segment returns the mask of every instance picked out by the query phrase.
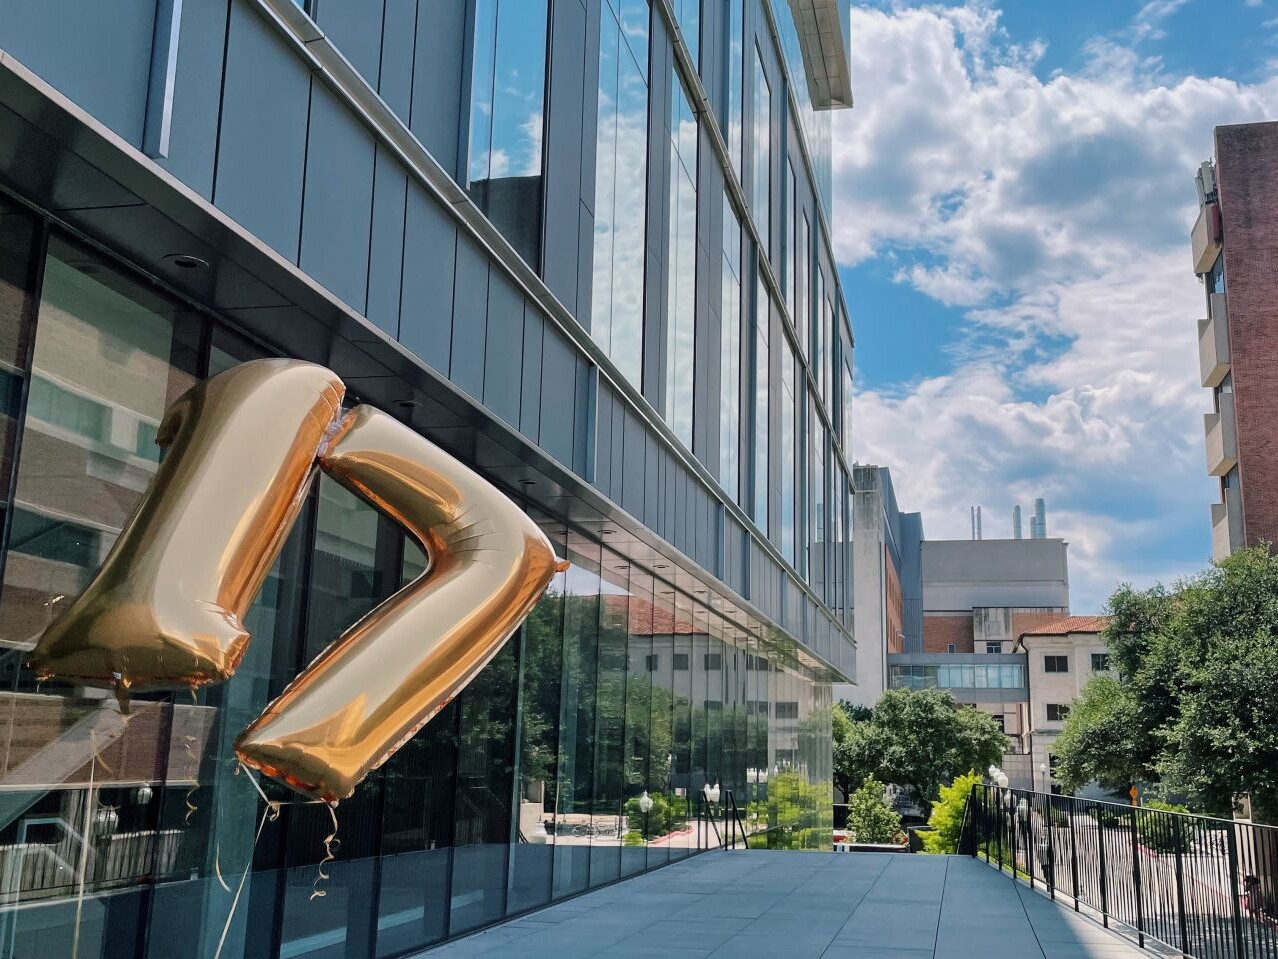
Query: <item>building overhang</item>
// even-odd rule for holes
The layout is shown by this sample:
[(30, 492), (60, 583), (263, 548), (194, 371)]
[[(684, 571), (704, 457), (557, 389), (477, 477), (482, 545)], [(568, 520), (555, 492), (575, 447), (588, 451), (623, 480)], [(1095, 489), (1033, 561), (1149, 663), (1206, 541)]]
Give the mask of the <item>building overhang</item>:
[(843, 109), (853, 107), (850, 73), (848, 0), (788, 0), (797, 30), (812, 104), (818, 110)]
[[(536, 518), (546, 514), (569, 525), (569, 544), (592, 540), (617, 551), (616, 563), (664, 567), (657, 575), (681, 593), (762, 637), (801, 668), (831, 681), (855, 681), (855, 646), (848, 641), (829, 657), (793, 638), (754, 605), (543, 450), (479, 406), (455, 385), (202, 197), (137, 150), (10, 55), (0, 49), (0, 185), (83, 238), (125, 261), (133, 268), (273, 350), (332, 368), (348, 386), (348, 396), (394, 412), (413, 428), (528, 505)], [(193, 271), (177, 264), (173, 254), (188, 254), (209, 265)]]

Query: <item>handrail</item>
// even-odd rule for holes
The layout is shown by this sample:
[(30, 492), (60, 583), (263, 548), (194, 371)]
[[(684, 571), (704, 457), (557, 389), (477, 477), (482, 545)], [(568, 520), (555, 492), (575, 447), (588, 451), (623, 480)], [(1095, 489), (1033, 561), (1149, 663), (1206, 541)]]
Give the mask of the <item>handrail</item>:
[(1086, 911), (1143, 947), (1149, 942), (1162, 944), (1192, 959), (1265, 959), (1278, 956), (1278, 827), (1228, 819), (983, 784), (974, 785), (966, 806), (958, 851), (983, 859), (1002, 872), (1005, 866), (1014, 880), (1041, 885), (1048, 897), (1060, 896), (1077, 911)]
[(724, 790), (726, 797), (724, 805), (725, 828), (727, 832), (729, 808), (731, 810), (733, 825), (731, 848), (736, 850), (736, 833), (739, 828), (742, 838), (742, 845), (744, 849), (748, 849), (748, 837), (734, 793), (731, 789)]

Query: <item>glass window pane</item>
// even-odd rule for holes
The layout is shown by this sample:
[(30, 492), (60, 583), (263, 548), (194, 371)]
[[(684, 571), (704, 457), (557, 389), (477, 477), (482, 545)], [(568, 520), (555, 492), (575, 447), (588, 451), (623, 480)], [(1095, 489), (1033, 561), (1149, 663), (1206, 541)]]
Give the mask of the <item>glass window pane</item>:
[(768, 293), (761, 272), (756, 277), (755, 311), (754, 380), (754, 407), (752, 420), (754, 449), (753, 487), (754, 495), (754, 521), (766, 533), (768, 529), (769, 469), (769, 358), (770, 314)]
[(692, 449), (696, 305), (695, 282), (697, 251), (696, 223), (697, 205), (697, 121), (676, 70), (672, 77), (669, 222), (669, 276), (667, 312), (666, 401), (666, 419), (687, 448)]
[[(550, 900), (553, 856), (556, 837), (555, 808), (556, 771), (559, 731), (563, 636), (567, 573), (558, 571), (540, 602), (531, 612), (522, 629), (523, 652), (522, 656), (521, 735), (519, 746), (518, 814), (512, 843), (511, 886), (509, 912), (515, 913), (544, 904)], [(565, 554), (565, 531), (548, 530), (561, 556)]]
[(752, 134), (753, 156), (752, 187), (751, 197), (753, 217), (767, 254), (770, 245), (770, 215), (772, 160), (771, 115), (771, 89), (763, 66), (761, 53), (755, 47), (753, 85), (753, 125)]
[(169, 403), (195, 382), (193, 362), (183, 369), (170, 364), (184, 339), (198, 340), (198, 322), (78, 246), (54, 237), (50, 244), (33, 353), (30, 396), (14, 497), (14, 514), (0, 615), (0, 644), (29, 649), (46, 626), (78, 595), (109, 550), (159, 463), (159, 448), (139, 442), (139, 436), (152, 437)]
[(642, 369), (648, 96), (647, 71), (647, 47), (648, 5), (640, 0), (608, 0), (601, 14), (599, 101), (597, 123), (593, 276), (591, 315), (591, 334), (631, 383), (641, 387)]
[(727, 121), (728, 143), (730, 159), (738, 177), (742, 177), (743, 76), (743, 0), (728, 0), (727, 23), (728, 89)]
[(457, 698), (460, 709), (452, 871), (451, 875), (449, 936), (455, 936), (464, 931), (499, 919), (504, 915), (508, 855), (512, 825), (510, 805), (513, 785), (514, 725), (510, 720), (516, 710), (517, 645), (509, 642)]
[(598, 651), (598, 685), (595, 727), (594, 789), (591, 807), (591, 845), (590, 882), (593, 886), (616, 880), (620, 874), (620, 852), (623, 836), (625, 718), (628, 627), (631, 597), (628, 588), (628, 566), (617, 554), (605, 549), (603, 555), (604, 594), (601, 599)]
[(472, 198), (526, 260), (535, 267), (539, 264), (542, 216), (543, 132), (546, 72), (548, 11), (547, 0), (476, 0), (467, 185)]
[[(301, 804), (290, 808), (286, 829), (285, 874), (281, 950), (293, 955), (320, 959), (339, 949), (353, 929), (360, 928), (373, 908), (373, 857), (377, 842), (369, 829), (341, 831), (341, 856), (325, 869), (331, 878), (323, 884), (325, 909), (315, 911), (310, 895), (325, 853), (324, 837), (333, 831), (329, 811), (318, 805)], [(318, 503), (307, 610), (307, 628), (301, 665), (312, 661), (346, 629), (398, 587), (398, 574), (390, 581), (378, 576), (378, 530), (382, 520), (376, 508), (322, 474), (315, 489)], [(382, 775), (372, 775), (341, 806), (341, 819), (354, 823), (375, 821), (381, 804)]]
[(625, 703), (623, 763), (623, 788), (625, 820), (623, 827), (620, 871), (623, 877), (645, 870), (647, 863), (646, 845), (660, 827), (661, 817), (659, 811), (655, 823), (650, 809), (646, 814), (640, 805), (645, 794), (656, 803), (648, 789), (652, 727), (653, 655), (654, 606), (652, 576), (635, 569), (630, 576), (626, 674), (624, 678)]
[(588, 887), (593, 783), (598, 640), (601, 581), (599, 576), (600, 548), (594, 543), (570, 543), (569, 558), (571, 564), (564, 578), (565, 600), (563, 662), (560, 709), (553, 882), (554, 899), (582, 891)]
[(723, 244), (720, 358), (720, 408), (719, 436), (720, 454), (719, 473), (720, 485), (734, 502), (740, 502), (740, 481), (742, 334), (741, 226), (725, 190), (723, 196)]

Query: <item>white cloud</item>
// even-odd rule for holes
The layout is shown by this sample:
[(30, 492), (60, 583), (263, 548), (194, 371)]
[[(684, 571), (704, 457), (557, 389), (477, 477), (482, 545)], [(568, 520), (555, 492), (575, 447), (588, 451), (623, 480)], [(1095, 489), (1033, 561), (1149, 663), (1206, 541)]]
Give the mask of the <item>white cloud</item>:
[[(1011, 45), (991, 5), (976, 2), (960, 7), (853, 8), (852, 48), (856, 109), (836, 115), (834, 168), (836, 253), (845, 266), (888, 255), (897, 263), (894, 278), (945, 304), (967, 308), (952, 369), (908, 385), (859, 393), (857, 459), (891, 466), (902, 506), (922, 509), (931, 537), (967, 535), (967, 505), (979, 502), (996, 516), (1045, 494), (1051, 531), (1070, 539), (1075, 609), (1093, 611), (1119, 579), (1177, 575), (1206, 561), (1211, 486), (1204, 472), (1200, 414), (1210, 400), (1197, 384), (1195, 319), (1203, 310), (1202, 291), (1189, 271), (1188, 230), (1195, 209), (1191, 172), (1210, 152), (1214, 125), (1266, 118), (1278, 103), (1278, 79), (1247, 86), (1224, 78), (1166, 77), (1159, 62), (1110, 37), (1086, 45), (1087, 64), (1074, 74), (1035, 75), (1041, 45)], [(1183, 0), (1152, 0), (1134, 18), (1125, 40), (1152, 38)], [(891, 318), (861, 315), (852, 319), (862, 329)], [(986, 531), (1011, 524), (987, 519)]]

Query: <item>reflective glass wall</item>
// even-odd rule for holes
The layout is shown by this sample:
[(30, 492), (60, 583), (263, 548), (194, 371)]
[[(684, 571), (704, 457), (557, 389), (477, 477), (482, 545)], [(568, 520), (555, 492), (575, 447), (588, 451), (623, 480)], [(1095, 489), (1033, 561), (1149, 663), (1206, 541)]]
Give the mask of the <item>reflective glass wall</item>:
[[(161, 459), (155, 431), (168, 404), (193, 383), (264, 352), (207, 317), (18, 211), (0, 207), (0, 367), (8, 384), (0, 431), (4, 446), (0, 499), (6, 506), (0, 557), (0, 953), (7, 956), (174, 957), (225, 955), (306, 957), (401, 956), (540, 905), (688, 856), (714, 840), (698, 813), (721, 819), (730, 791), (755, 846), (827, 849), (830, 839), (830, 683), (801, 662), (792, 641), (755, 631), (675, 590), (650, 572), (549, 514), (533, 513), (570, 566), (556, 577), (524, 626), (474, 682), (339, 806), (336, 859), (324, 865), (330, 813), (274, 784), (236, 771), (233, 738), (341, 631), (427, 566), (422, 550), (372, 505), (321, 477), (246, 621), (254, 640), (233, 680), (192, 693), (138, 695), (126, 715), (110, 692), (56, 682), (37, 684), (23, 661), (42, 631), (83, 588), (110, 548)], [(721, 801), (706, 807), (705, 787), (717, 785)]]

